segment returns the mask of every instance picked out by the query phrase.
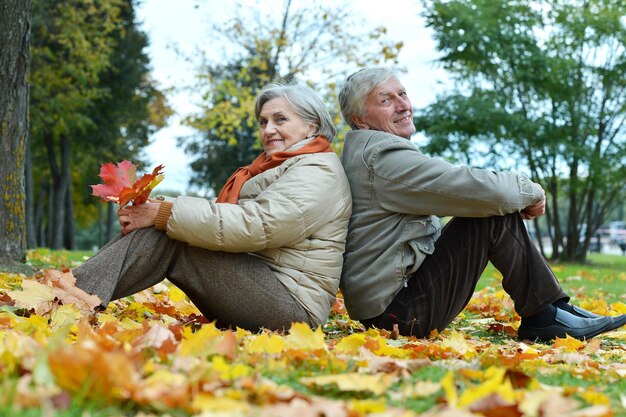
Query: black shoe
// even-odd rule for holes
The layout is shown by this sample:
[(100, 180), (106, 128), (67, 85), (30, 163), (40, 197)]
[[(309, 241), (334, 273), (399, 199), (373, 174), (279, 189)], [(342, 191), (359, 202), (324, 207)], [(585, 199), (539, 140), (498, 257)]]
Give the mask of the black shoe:
[(626, 314), (622, 314), (624, 315), (616, 316), (612, 317), (614, 322), (614, 324), (612, 328), (609, 330), (614, 330), (619, 328), (626, 324)]
[[(598, 315), (590, 312), (578, 306), (572, 305), (571, 307), (575, 313), (574, 315), (577, 315), (581, 317), (588, 318), (597, 318), (605, 316)], [(605, 331), (608, 331), (617, 329), (626, 324), (626, 314), (618, 316), (613, 316), (612, 318), (614, 323), (610, 328)]]
[(585, 318), (596, 318), (603, 317), (603, 316), (590, 312), (580, 307), (573, 305), (571, 305), (571, 307), (574, 312), (573, 314)]
[(590, 318), (579, 317), (557, 307), (555, 317), (553, 323), (547, 326), (538, 327), (527, 324), (523, 319), (518, 331), (518, 338), (522, 340), (533, 340), (550, 341), (558, 337), (563, 338), (567, 335), (580, 340), (588, 339), (606, 331), (614, 329), (615, 324), (613, 318), (602, 316)]

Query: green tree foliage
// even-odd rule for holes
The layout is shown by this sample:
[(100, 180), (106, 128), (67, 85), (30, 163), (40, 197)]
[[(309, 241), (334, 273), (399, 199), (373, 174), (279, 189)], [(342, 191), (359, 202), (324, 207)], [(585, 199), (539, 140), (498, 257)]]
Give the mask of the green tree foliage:
[[(584, 260), (591, 234), (624, 199), (626, 170), (626, 54), (626, 2), (614, 0), (495, 1), (483, 0), (425, 1), (425, 16), (443, 55), (439, 62), (453, 75), (456, 89), (418, 113), (415, 124), (431, 139), (426, 151), (454, 157), (467, 163), (511, 170), (513, 164), (531, 172), (533, 179), (542, 184), (548, 195), (548, 208), (545, 218), (552, 242), (552, 258)], [(586, 234), (581, 236), (581, 224), (587, 224)]]
[[(199, 131), (200, 135), (183, 139), (187, 153), (194, 156), (192, 184), (210, 193), (219, 190), (229, 176), (237, 167), (249, 164), (260, 151), (253, 109), (255, 95), (269, 82), (288, 82), (294, 80), (308, 83), (331, 99), (335, 93), (335, 82), (361, 65), (395, 61), (403, 43), (386, 41), (386, 29), (382, 27), (372, 28), (364, 27), (353, 11), (346, 6), (286, 0), (279, 12), (258, 8), (236, 7), (237, 14), (227, 22), (213, 26), (211, 34), (216, 40), (223, 41), (226, 48), (218, 62), (208, 60), (200, 71), (200, 90), (204, 91), (200, 112), (187, 118), (186, 123)], [(340, 120), (339, 111), (331, 109), (338, 124)]]
[(133, 0), (74, 0), (61, 2), (38, 0), (33, 3), (32, 83), (33, 89), (31, 104), (32, 126), (32, 162), (34, 182), (31, 204), (37, 201), (34, 221), (39, 244), (57, 248), (74, 246), (74, 220), (78, 219), (86, 227), (96, 216), (96, 202), (86, 184), (96, 183), (99, 165), (104, 162), (132, 159), (138, 162), (142, 148), (148, 145), (148, 135), (163, 125), (170, 112), (163, 95), (148, 76), (149, 64), (144, 49), (147, 45), (147, 36), (136, 27)]

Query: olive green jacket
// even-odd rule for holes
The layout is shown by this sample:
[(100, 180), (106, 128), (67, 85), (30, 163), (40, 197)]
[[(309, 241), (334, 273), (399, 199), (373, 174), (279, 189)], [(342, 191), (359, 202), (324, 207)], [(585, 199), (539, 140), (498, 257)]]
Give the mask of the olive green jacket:
[(442, 160), (426, 157), (409, 140), (384, 132), (368, 130), (355, 130), (346, 135), (341, 161), (350, 183), (353, 205), (349, 228), (341, 285), (348, 314), (354, 319), (366, 319), (380, 315), (428, 255), (433, 253), (441, 228), (438, 216), (483, 217), (513, 213), (542, 200), (544, 193), (540, 186), (532, 182), (525, 176), (512, 173), (491, 171), (454, 166)]
[[(308, 312), (313, 324), (324, 324), (337, 294), (340, 278), (348, 223), (351, 211), (350, 189), (342, 167), (336, 153), (306, 154), (292, 157), (277, 167), (265, 171), (246, 181), (241, 191), (238, 204), (218, 203), (201, 198), (178, 197), (174, 202), (166, 230), (168, 237), (210, 250), (232, 252), (249, 252), (265, 262), (294, 297)], [(294, 150), (303, 146), (310, 141), (301, 141), (289, 149)]]

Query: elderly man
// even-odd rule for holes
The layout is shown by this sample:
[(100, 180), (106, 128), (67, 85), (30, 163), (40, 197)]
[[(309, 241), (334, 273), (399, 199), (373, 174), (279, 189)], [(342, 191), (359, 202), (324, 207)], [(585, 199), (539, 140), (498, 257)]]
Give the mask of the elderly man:
[[(524, 175), (454, 166), (444, 161), (425, 156), (408, 140), (415, 131), (411, 103), (403, 86), (392, 71), (384, 68), (368, 68), (351, 75), (339, 95), (343, 117), (353, 130), (347, 134), (341, 158), (352, 191), (353, 211), (350, 221), (341, 285), (349, 315), (367, 326), (390, 329), (397, 324), (401, 334), (425, 337), (434, 329), (441, 331), (460, 313), (470, 300), (478, 280), (489, 260), (503, 274), (502, 287), (513, 299), (516, 311), (522, 318), (518, 333), (520, 339), (545, 341), (568, 335), (583, 340), (626, 324), (626, 315), (615, 317), (598, 316), (568, 303), (569, 298), (531, 240), (522, 219), (532, 219), (545, 213), (545, 197), (543, 189)], [(455, 216), (442, 230), (437, 216)]]

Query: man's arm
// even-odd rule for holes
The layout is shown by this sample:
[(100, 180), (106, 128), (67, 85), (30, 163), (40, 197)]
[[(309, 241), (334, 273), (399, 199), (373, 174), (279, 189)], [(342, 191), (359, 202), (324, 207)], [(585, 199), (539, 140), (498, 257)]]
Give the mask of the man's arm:
[(484, 217), (494, 215), (502, 215), (528, 208), (525, 215), (536, 216), (545, 209), (544, 194), (540, 186), (530, 181), (527, 177), (507, 172), (497, 172), (452, 165), (440, 159), (426, 157), (410, 142), (402, 140), (385, 142), (379, 149), (369, 154), (367, 162), (373, 172), (374, 183), (381, 206), (390, 211), (411, 214), (474, 217)]

